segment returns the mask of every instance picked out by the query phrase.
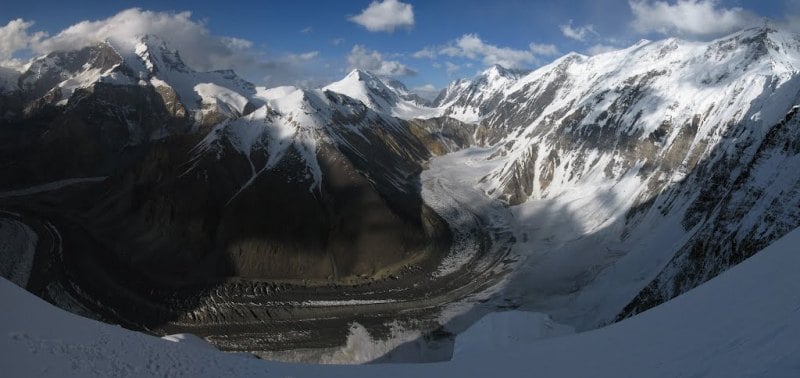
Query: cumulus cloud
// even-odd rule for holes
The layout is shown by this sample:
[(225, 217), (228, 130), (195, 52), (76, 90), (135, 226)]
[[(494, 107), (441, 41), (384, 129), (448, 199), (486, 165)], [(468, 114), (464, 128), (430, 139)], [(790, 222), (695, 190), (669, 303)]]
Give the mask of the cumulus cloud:
[(437, 52), (434, 48), (430, 47), (427, 47), (423, 49), (416, 52), (412, 55), (415, 58), (426, 58), (433, 59), (437, 56)]
[(312, 60), (319, 56), (319, 52), (317, 51), (311, 51), (309, 52), (298, 54), (290, 54), (289, 53), (288, 58), (300, 61), (305, 61)]
[(529, 46), (530, 49), (534, 54), (542, 56), (555, 56), (560, 55), (560, 53), (556, 46), (552, 44), (543, 44), (531, 43)]
[[(787, 30), (790, 30), (797, 33), (800, 32), (800, 12), (797, 14), (791, 14), (787, 15), (785, 20), (781, 23), (781, 27)], [(800, 0), (798, 0), (799, 5), (800, 4)]]
[(721, 7), (716, 0), (677, 0), (674, 4), (666, 1), (630, 0), (629, 5), (634, 16), (632, 25), (635, 30), (643, 33), (654, 32), (667, 35), (672, 34), (702, 37), (721, 35), (750, 26), (760, 24), (760, 18), (755, 14), (738, 7), (728, 8)]
[(416, 72), (399, 62), (388, 60), (382, 54), (377, 51), (372, 51), (361, 45), (355, 45), (347, 56), (347, 62), (350, 69), (360, 69), (372, 72), (377, 75), (394, 77), (403, 76), (414, 76)]
[(368, 30), (374, 32), (392, 32), (398, 28), (405, 27), (411, 29), (414, 25), (414, 15), (412, 5), (403, 3), (397, 0), (385, 0), (381, 1), (374, 1), (365, 9), (360, 14), (347, 18), (351, 21), (364, 27)]
[(246, 78), (259, 84), (276, 85), (324, 82), (329, 78), (314, 80), (313, 77), (320, 76), (308, 62), (316, 58), (318, 53), (288, 54), (281, 56), (268, 56), (254, 49), (251, 41), (245, 39), (211, 35), (204, 22), (193, 20), (191, 12), (154, 12), (134, 8), (123, 11), (106, 19), (79, 22), (52, 36), (40, 32), (30, 33), (31, 22), (14, 20), (0, 30), (0, 63), (13, 57), (14, 53), (21, 50), (29, 50), (34, 53), (43, 54), (55, 51), (75, 50), (107, 40), (124, 49), (131, 49), (145, 35), (156, 35), (165, 41), (170, 48), (178, 49), (185, 63), (194, 69), (202, 71), (222, 69), (233, 69)]
[(445, 62), (445, 68), (446, 72), (448, 75), (452, 75), (453, 73), (457, 72), (462, 68), (458, 65), (453, 63), (448, 61), (449, 62)]
[(124, 48), (132, 48), (143, 35), (152, 34), (160, 37), (172, 48), (179, 48), (182, 57), (193, 69), (204, 70), (234, 68), (248, 71), (258, 65), (260, 58), (252, 50), (252, 42), (243, 39), (212, 36), (204, 23), (193, 20), (191, 12), (156, 12), (137, 9), (127, 9), (105, 20), (83, 21), (69, 27), (54, 36), (41, 40), (34, 48), (43, 53), (54, 51), (77, 49), (107, 40)]
[(437, 97), (441, 90), (437, 88), (431, 84), (425, 84), (425, 85), (414, 87), (409, 90), (414, 93), (421, 97), (429, 100), (433, 100)]
[(481, 59), (487, 65), (499, 64), (505, 67), (516, 68), (535, 62), (535, 57), (531, 51), (522, 50), (518, 50), (506, 47), (500, 47), (486, 43), (478, 36), (474, 34), (467, 34), (458, 39), (454, 44), (441, 50), (442, 54), (453, 57), (465, 57), (471, 59)]
[(28, 33), (29, 28), (33, 26), (33, 22), (20, 19), (16, 19), (11, 21), (0, 29), (0, 65), (8, 67), (19, 68), (24, 62), (15, 56), (16, 53), (23, 50), (29, 50), (33, 46), (46, 37), (46, 33), (42, 32), (36, 32), (32, 34)]
[(434, 59), (439, 56), (458, 57), (473, 60), (480, 60), (485, 66), (497, 64), (509, 68), (521, 68), (533, 64), (541, 63), (538, 57), (542, 57), (558, 55), (558, 49), (553, 45), (531, 43), (528, 50), (522, 49), (515, 49), (508, 47), (501, 47), (487, 43), (475, 34), (466, 34), (444, 46), (432, 47), (427, 47), (414, 53), (412, 56), (416, 58), (423, 58)]
[(607, 52), (618, 50), (619, 48), (611, 45), (601, 44), (596, 44), (588, 48), (588, 54), (593, 56)]
[(590, 24), (582, 26), (573, 26), (573, 20), (569, 20), (568, 24), (563, 24), (559, 26), (560, 29), (563, 35), (569, 38), (579, 41), (583, 42), (587, 40), (590, 36), (596, 36), (599, 34), (594, 30), (594, 26)]

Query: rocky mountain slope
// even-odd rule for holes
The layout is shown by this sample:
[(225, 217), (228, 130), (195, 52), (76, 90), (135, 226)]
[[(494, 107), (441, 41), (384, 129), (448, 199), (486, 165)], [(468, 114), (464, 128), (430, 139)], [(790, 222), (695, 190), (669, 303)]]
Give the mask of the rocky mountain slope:
[[(487, 193), (522, 208), (549, 205), (551, 214), (539, 211), (538, 215), (568, 217), (570, 225), (562, 225), (563, 242), (553, 249), (583, 268), (583, 273), (572, 278), (582, 286), (594, 281), (603, 282), (603, 276), (630, 274), (629, 285), (617, 299), (619, 308), (632, 299), (621, 316), (641, 311), (684, 292), (746, 258), (800, 224), (798, 162), (797, 106), (800, 102), (800, 35), (759, 27), (706, 43), (669, 39), (657, 42), (641, 41), (628, 49), (587, 57), (573, 53), (518, 79), (490, 71), (483, 76), (495, 78), (477, 95), (470, 89), (447, 88), (444, 98), (482, 98), (481, 109), (471, 112), (482, 125), (477, 142), (498, 147), (490, 159), (503, 164), (486, 175), (481, 184)], [(547, 238), (555, 229), (534, 224), (527, 234)], [(445, 105), (444, 114), (463, 114), (463, 105)], [(573, 238), (595, 241), (582, 244)], [(661, 244), (647, 244), (658, 239)]]
[[(103, 43), (77, 51), (53, 53), (33, 61), (24, 73), (0, 71), (0, 177), (8, 190), (66, 179), (109, 177), (93, 188), (67, 198), (33, 200), (35, 211), (75, 224), (83, 242), (74, 245), (110, 260), (102, 263), (118, 269), (127, 286), (147, 297), (156, 289), (212, 285), (228, 279), (300, 281), (305, 285), (368, 285), (378, 281), (433, 274), (445, 259), (457, 224), (448, 224), (422, 200), (420, 174), (434, 156), (465, 150), (439, 159), (437, 169), (454, 174), (446, 182), (477, 188), (512, 207), (515, 220), (493, 220), (497, 214), (471, 214), (489, 232), (513, 232), (519, 265), (505, 295), (516, 305), (543, 312), (583, 330), (634, 314), (681, 294), (734, 265), (800, 225), (798, 105), (800, 101), (800, 35), (758, 27), (710, 42), (642, 41), (626, 49), (589, 57), (572, 53), (529, 73), (494, 66), (472, 79), (455, 81), (432, 104), (410, 93), (401, 83), (358, 70), (321, 89), (257, 88), (229, 71), (195, 72), (156, 36), (143, 37), (126, 47)], [(87, 264), (81, 274), (91, 277), (99, 267)], [(458, 176), (466, 165), (474, 172)]]

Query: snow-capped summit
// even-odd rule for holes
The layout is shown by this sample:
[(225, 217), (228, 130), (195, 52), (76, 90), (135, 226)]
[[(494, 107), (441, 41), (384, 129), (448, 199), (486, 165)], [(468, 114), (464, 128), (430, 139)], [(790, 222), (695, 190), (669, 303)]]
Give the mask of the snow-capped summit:
[[(177, 50), (170, 49), (160, 37), (147, 35), (133, 41), (117, 42), (107, 41), (75, 51), (55, 52), (33, 60), (28, 66), (27, 70), (19, 75), (19, 88), (26, 103), (17, 105), (28, 113), (34, 112), (44, 106), (66, 106), (75, 92), (79, 90), (91, 92), (96, 84), (114, 85), (124, 87), (154, 88), (162, 98), (165, 107), (175, 114), (192, 119), (198, 123), (214, 123), (226, 118), (236, 118), (253, 110), (261, 101), (255, 97), (256, 91), (254, 85), (240, 78), (231, 70), (198, 72), (185, 65)], [(22, 114), (21, 110), (9, 109), (5, 117)], [(82, 93), (73, 103), (85, 97)], [(3, 84), (3, 88), (15, 87)]]
[(467, 123), (478, 123), (497, 105), (497, 101), (502, 97), (504, 91), (525, 75), (528, 71), (507, 69), (499, 65), (495, 64), (472, 79), (456, 81), (443, 90), (434, 102), (435, 105), (443, 109), (443, 114)]
[(770, 28), (750, 28), (715, 41), (709, 45), (704, 58), (714, 62), (728, 62), (738, 60), (737, 65), (729, 69), (734, 70), (748, 70), (750, 64), (761, 63), (766, 73), (774, 72), (779, 74), (797, 72), (800, 68), (800, 35), (782, 30)]
[(98, 82), (125, 84), (129, 85), (135, 83), (134, 78), (129, 77), (123, 68), (124, 59), (119, 55), (111, 44), (106, 41), (98, 44), (74, 51), (64, 51), (51, 53), (33, 60), (19, 78), (19, 86), (22, 91), (23, 97), (28, 101), (35, 101), (48, 94), (51, 101), (56, 102), (60, 105), (65, 105), (76, 89), (86, 88)]
[(179, 72), (190, 73), (191, 71), (182, 60), (178, 51), (169, 49), (166, 42), (162, 39), (153, 35), (144, 35), (135, 46), (134, 52), (139, 57), (146, 68), (152, 74), (156, 74), (162, 71), (175, 71)]
[(377, 76), (363, 70), (355, 69), (341, 80), (330, 84), (323, 88), (323, 89), (332, 91), (343, 94), (360, 101), (371, 108), (380, 111), (391, 111), (392, 107), (400, 100), (399, 94), (392, 88), (388, 86), (380, 79)]
[[(196, 112), (194, 118), (200, 120), (207, 116), (209, 111), (227, 118), (234, 118), (245, 114), (254, 109), (254, 105), (250, 102), (256, 93), (255, 86), (239, 77), (231, 70), (204, 72), (197, 72), (188, 67), (182, 60), (178, 51), (170, 49), (164, 40), (154, 35), (145, 35), (134, 47), (135, 56), (139, 59), (128, 59), (128, 65), (134, 70), (134, 76), (138, 77), (141, 83), (148, 83), (156, 87), (164, 87), (175, 91), (179, 100), (189, 112)], [(212, 118), (218, 121), (219, 115)]]
[(440, 111), (431, 107), (429, 102), (408, 91), (406, 87), (398, 81), (390, 78), (384, 78), (364, 70), (354, 69), (343, 79), (325, 86), (322, 90), (328, 90), (342, 94), (358, 100), (374, 110), (404, 119), (421, 118), (429, 118), (439, 115)]

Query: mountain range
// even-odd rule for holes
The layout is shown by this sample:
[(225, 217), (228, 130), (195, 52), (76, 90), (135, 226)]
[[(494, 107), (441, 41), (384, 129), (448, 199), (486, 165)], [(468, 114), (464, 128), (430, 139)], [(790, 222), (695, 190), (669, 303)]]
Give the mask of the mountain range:
[[(18, 195), (4, 199), (4, 207), (52, 221), (61, 231), (65, 248), (80, 250), (66, 272), (108, 320), (128, 319), (144, 303), (169, 303), (161, 289), (173, 293), (235, 280), (242, 282), (276, 281), (309, 287), (378, 285), (395, 280), (407, 286), (438, 271), (465, 234), (487, 245), (503, 245), (498, 234), (509, 233), (511, 259), (503, 298), (517, 307), (543, 312), (578, 329), (590, 329), (631, 316), (676, 297), (736, 265), (800, 225), (800, 35), (764, 27), (749, 29), (709, 42), (643, 40), (626, 49), (590, 56), (570, 53), (533, 72), (493, 66), (472, 78), (451, 83), (432, 102), (417, 96), (398, 81), (356, 69), (322, 89), (256, 87), (229, 71), (196, 72), (157, 36), (144, 36), (125, 46), (105, 42), (74, 51), (55, 52), (33, 60), (22, 72), (0, 69), (0, 190), (10, 191), (67, 180), (96, 179), (55, 194), (20, 200)], [(500, 220), (500, 209), (470, 210), (481, 231), (468, 232), (427, 198), (430, 183), (420, 176), (434, 165), (447, 163), (453, 194), (475, 189), (511, 214)], [(31, 278), (28, 289), (58, 303), (46, 280)], [(178, 316), (170, 313), (125, 325), (146, 329)], [(470, 174), (458, 176), (458, 167), (472, 167)]]

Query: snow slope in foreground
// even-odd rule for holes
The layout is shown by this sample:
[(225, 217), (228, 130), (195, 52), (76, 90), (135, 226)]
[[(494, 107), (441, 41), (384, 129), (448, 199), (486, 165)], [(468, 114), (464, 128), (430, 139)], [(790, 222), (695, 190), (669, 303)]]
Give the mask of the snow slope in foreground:
[(338, 366), (324, 365), (298, 365), (263, 361), (218, 352), (193, 343), (179, 344), (78, 317), (53, 307), (5, 280), (0, 280), (0, 299), (4, 306), (0, 314), (0, 370), (5, 377), (32, 376), (251, 376), (335, 377), (410, 376), (523, 376), (664, 377), (687, 376), (731, 377), (798, 377), (800, 373), (800, 285), (797, 274), (800, 269), (800, 232), (799, 228), (743, 263), (690, 292), (641, 315), (595, 331), (535, 341), (508, 337), (517, 328), (542, 326), (525, 321), (538, 317), (490, 315), (480, 323), (494, 335), (472, 335), (472, 339), (503, 346), (493, 350), (460, 342), (453, 362), (430, 364)]

